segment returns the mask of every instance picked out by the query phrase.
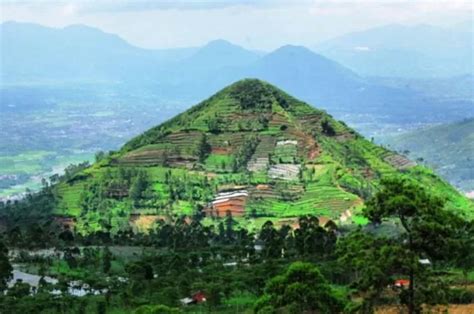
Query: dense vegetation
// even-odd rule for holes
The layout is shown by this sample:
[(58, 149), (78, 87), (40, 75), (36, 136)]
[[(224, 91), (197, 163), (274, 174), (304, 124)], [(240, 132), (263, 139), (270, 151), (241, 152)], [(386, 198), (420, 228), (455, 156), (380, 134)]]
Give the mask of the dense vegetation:
[[(7, 258), (8, 249), (2, 244), (0, 252), (0, 286), (7, 294), (0, 296), (0, 305), (9, 313), (31, 312), (40, 313), (130, 313), (216, 312), (230, 313), (254, 311), (260, 313), (317, 311), (323, 313), (367, 313), (387, 307), (402, 305), (415, 314), (422, 309), (445, 304), (464, 304), (474, 302), (474, 293), (470, 288), (474, 280), (472, 271), (474, 267), (474, 225), (443, 209), (443, 203), (411, 180), (394, 179), (383, 182), (383, 188), (369, 202), (364, 214), (373, 225), (351, 231), (328, 221), (323, 228), (315, 216), (300, 216), (295, 230), (288, 226), (278, 228), (269, 220), (255, 233), (234, 226), (234, 220), (230, 214), (220, 221), (217, 228), (203, 225), (199, 218), (187, 223), (183, 217), (170, 224), (161, 222), (147, 234), (139, 233), (98, 231), (85, 236), (66, 230), (53, 232), (46, 226), (34, 225), (27, 229), (11, 229), (3, 235), (2, 243), (16, 249), (11, 258), (22, 266), (23, 270), (39, 274), (39, 284), (33, 288), (26, 282), (18, 281), (6, 290), (6, 284), (11, 278), (12, 268)], [(393, 217), (400, 222), (404, 232), (388, 237), (377, 232), (392, 221)], [(184, 306), (183, 299), (197, 292), (205, 295), (206, 301)], [(36, 254), (34, 248), (56, 248), (47, 253)], [(398, 287), (393, 284), (402, 278), (410, 282), (405, 286)], [(78, 296), (74, 286), (82, 287), (86, 296)], [(59, 279), (51, 282), (49, 275)]]
[[(61, 313), (131, 313), (216, 312), (300, 313), (305, 312), (338, 313), (370, 313), (399, 305), (415, 314), (434, 305), (473, 303), (472, 280), (474, 243), (473, 204), (428, 169), (416, 165), (404, 157), (367, 141), (343, 123), (263, 82), (256, 80), (245, 80), (232, 85), (184, 113), (134, 138), (119, 151), (97, 154), (93, 166), (86, 163), (68, 167), (66, 173), (43, 181), (43, 190), (20, 201), (0, 203), (0, 223), (3, 229), (0, 251), (0, 288), (7, 292), (0, 297), (1, 306), (10, 312)], [(10, 282), (13, 269), (39, 275), (38, 283)]]
[(131, 140), (120, 151), (97, 154), (95, 163), (91, 166), (84, 164), (69, 168), (60, 180), (55, 176), (48, 182), (44, 182), (45, 191), (26, 197), (25, 201), (3, 203), (0, 208), (3, 223), (10, 225), (21, 219), (27, 221), (40, 215), (46, 220), (53, 218), (59, 224), (70, 221), (74, 231), (83, 235), (100, 230), (122, 231), (130, 229), (145, 231), (161, 219), (170, 222), (184, 215), (189, 217), (200, 216), (206, 225), (216, 225), (216, 217), (224, 217), (229, 210), (239, 226), (246, 228), (258, 228), (268, 219), (278, 225), (295, 223), (298, 216), (308, 214), (345, 224), (365, 222), (360, 215), (363, 204), (378, 189), (381, 178), (397, 176), (416, 178), (436, 195), (445, 198), (447, 208), (467, 217), (472, 217), (473, 204), (429, 170), (414, 164), (404, 157), (367, 141), (354, 131), (324, 112), (317, 110), (270, 85), (257, 80), (244, 80), (230, 86), (187, 111)]

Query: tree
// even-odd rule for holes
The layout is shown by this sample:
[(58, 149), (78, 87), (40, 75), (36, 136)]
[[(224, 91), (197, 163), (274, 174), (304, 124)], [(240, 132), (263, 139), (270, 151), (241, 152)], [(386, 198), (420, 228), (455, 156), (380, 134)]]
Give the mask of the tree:
[(146, 172), (140, 171), (133, 182), (130, 188), (130, 196), (134, 203), (137, 204), (141, 199), (143, 195), (148, 186), (148, 181), (146, 176)]
[(96, 163), (98, 163), (103, 160), (106, 156), (106, 153), (102, 151), (99, 151), (95, 153), (95, 159)]
[(179, 309), (173, 308), (163, 305), (143, 305), (136, 309), (133, 313), (134, 314), (172, 314), (176, 313), (177, 314), (182, 312)]
[[(404, 243), (404, 247), (406, 251), (405, 258), (405, 265), (408, 270), (409, 282), (408, 294), (406, 298), (409, 313), (414, 314), (419, 305), (415, 299), (415, 293), (416, 287), (415, 283), (417, 270), (420, 270), (418, 262), (422, 253), (426, 252), (431, 246), (430, 242), (439, 241), (437, 233), (432, 231), (439, 230), (437, 226), (427, 222), (442, 214), (444, 205), (443, 201), (430, 195), (417, 184), (411, 180), (398, 177), (382, 181), (382, 189), (371, 199), (367, 202), (367, 206), (364, 212), (367, 217), (375, 224), (381, 223), (383, 219), (389, 217), (398, 218), (405, 232), (402, 236), (401, 243)], [(427, 237), (428, 234), (433, 237)]]
[(326, 119), (324, 119), (323, 121), (322, 119), (321, 125), (323, 133), (329, 136), (334, 136), (336, 133), (334, 128), (330, 122)]
[(377, 237), (367, 232), (361, 230), (357, 230), (338, 240), (336, 251), (337, 260), (341, 270), (340, 279), (345, 282), (358, 289), (361, 294), (364, 298), (363, 309), (363, 313), (372, 313), (374, 305), (379, 298), (385, 287), (393, 283), (392, 275), (399, 273), (404, 263), (404, 249), (393, 240), (382, 237)]
[(336, 239), (334, 232), (328, 232), (319, 225), (319, 221), (317, 217), (310, 215), (299, 217), (299, 228), (295, 230), (295, 242), (297, 251), (301, 256), (318, 254), (316, 255), (324, 257), (322, 256), (328, 255), (332, 252), (335, 245)]
[(197, 149), (197, 153), (199, 160), (200, 163), (203, 163), (209, 154), (211, 150), (211, 146), (210, 145), (207, 141), (207, 137), (205, 133), (203, 133), (198, 144)]
[(109, 272), (111, 268), (111, 261), (113, 256), (108, 246), (107, 246), (103, 249), (102, 256), (102, 266), (104, 273), (109, 273)]
[(21, 279), (17, 279), (16, 283), (8, 290), (7, 294), (8, 296), (16, 299), (20, 299), (26, 297), (30, 294), (31, 288), (31, 287), (28, 283), (24, 283)]
[(454, 255), (455, 264), (462, 269), (466, 285), (468, 281), (468, 272), (474, 269), (474, 222), (470, 221), (458, 226), (457, 230), (459, 235), (456, 240), (452, 244), (455, 249), (450, 248), (452, 253), (450, 256)]
[(139, 282), (143, 280), (149, 280), (153, 279), (154, 273), (153, 275), (153, 270), (152, 266), (148, 263), (144, 261), (136, 261), (138, 262), (133, 262), (126, 265), (125, 270), (128, 274), (130, 278)]
[(8, 286), (8, 282), (13, 278), (13, 269), (9, 261), (8, 256), (8, 248), (2, 243), (4, 242), (0, 242), (0, 293), (4, 291)]
[(284, 245), (283, 240), (271, 221), (266, 221), (262, 226), (259, 235), (259, 240), (263, 241), (264, 245), (264, 250), (263, 252), (264, 256), (271, 258), (276, 258), (281, 257), (282, 250)]
[(97, 302), (97, 314), (105, 314), (106, 312), (107, 306), (105, 301), (99, 300), (101, 301)]
[(211, 118), (207, 121), (208, 131), (214, 134), (217, 134), (221, 132), (221, 125), (223, 122), (221, 118), (217, 116), (217, 114), (212, 118)]
[(226, 238), (231, 244), (234, 237), (234, 232), (233, 227), (236, 222), (233, 218), (232, 214), (230, 210), (229, 209), (226, 213), (225, 224), (225, 228)]
[(66, 248), (63, 253), (64, 253), (64, 257), (63, 258), (66, 263), (67, 263), (69, 268), (75, 268), (79, 265), (77, 265), (77, 261), (72, 250), (68, 248)]
[(264, 295), (255, 303), (255, 310), (257, 313), (269, 310), (287, 313), (302, 313), (306, 312), (321, 313), (338, 313), (344, 308), (344, 302), (338, 297), (333, 289), (322, 275), (317, 267), (310, 263), (298, 262), (291, 264), (284, 274), (276, 276), (269, 281), (266, 286)]

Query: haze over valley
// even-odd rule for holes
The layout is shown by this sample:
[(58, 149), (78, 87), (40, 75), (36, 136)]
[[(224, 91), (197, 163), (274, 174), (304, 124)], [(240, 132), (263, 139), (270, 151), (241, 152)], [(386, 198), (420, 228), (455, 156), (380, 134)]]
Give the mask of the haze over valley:
[(209, 0), (0, 0), (0, 314), (129, 314), (228, 313), (263, 314), (292, 313), (371, 314), (474, 313), (474, 8), (469, 0)]
[[(425, 68), (432, 73), (415, 71), (419, 74), (390, 72), (395, 77), (388, 77), (388, 72), (375, 73), (365, 63), (355, 66), (335, 53), (339, 48), (364, 42), (376, 43), (379, 49), (394, 49), (398, 47), (414, 53), (422, 48), (409, 46), (405, 43), (381, 38), (384, 28), (346, 35), (315, 46), (315, 51), (302, 46), (286, 45), (269, 52), (249, 50), (221, 39), (215, 40), (199, 47), (153, 50), (135, 47), (116, 35), (83, 25), (75, 25), (62, 28), (52, 28), (30, 23), (5, 22), (1, 24), (2, 42), (2, 87), (0, 148), (2, 155), (1, 197), (6, 198), (22, 194), (26, 188), (36, 190), (40, 185), (41, 179), (59, 171), (70, 163), (91, 160), (97, 151), (115, 150), (128, 139), (188, 108), (195, 103), (236, 80), (248, 77), (260, 78), (281, 87), (296, 96), (327, 111), (335, 117), (344, 121), (366, 136), (380, 142), (391, 144), (391, 135), (431, 125), (455, 122), (474, 115), (472, 67), (459, 65), (460, 70), (447, 73), (437, 73), (435, 69)], [(400, 25), (386, 26), (395, 39), (409, 31), (424, 37), (427, 31), (433, 36), (444, 36), (448, 30), (429, 26), (408, 28)], [(456, 55), (448, 57), (427, 58), (426, 62), (449, 69), (457, 68), (441, 60), (469, 60)], [(449, 31), (457, 36), (452, 39), (466, 44), (461, 38), (469, 36), (469, 28)], [(472, 54), (472, 45), (467, 44), (456, 50), (457, 54)], [(433, 40), (424, 46), (427, 53), (437, 51)], [(365, 62), (373, 66), (378, 57), (370, 55)], [(342, 64), (327, 58), (316, 51), (339, 60)], [(400, 68), (394, 59), (388, 63)]]

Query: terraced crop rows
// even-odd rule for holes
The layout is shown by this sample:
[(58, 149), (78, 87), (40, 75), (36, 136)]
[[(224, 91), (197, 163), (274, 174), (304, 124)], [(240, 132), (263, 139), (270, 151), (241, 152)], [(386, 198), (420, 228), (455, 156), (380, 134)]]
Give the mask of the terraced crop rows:
[(277, 145), (274, 150), (274, 152), (272, 155), (271, 159), (273, 163), (294, 163), (297, 159), (297, 146), (293, 144), (285, 144), (283, 145)]
[(277, 164), (271, 166), (268, 172), (268, 176), (271, 178), (275, 179), (290, 180), (297, 180), (300, 169), (300, 165), (290, 164)]
[(230, 154), (235, 152), (238, 148), (242, 146), (245, 138), (243, 133), (225, 132), (227, 133), (215, 134), (211, 134), (207, 136), (207, 141), (211, 146), (213, 150), (221, 149), (225, 152)]
[(396, 168), (400, 170), (403, 170), (416, 166), (416, 163), (401, 155), (394, 154), (384, 158), (385, 162), (386, 161)]
[(260, 135), (259, 139), (260, 141), (256, 148), (254, 153), (252, 157), (247, 166), (247, 170), (256, 172), (261, 171), (265, 171), (267, 167), (269, 162), (268, 157), (269, 159), (269, 154), (273, 151), (275, 147), (276, 141), (275, 137), (270, 135)]
[(80, 205), (82, 191), (83, 191), (86, 185), (86, 182), (82, 182), (72, 185), (68, 185), (70, 184), (63, 183), (59, 185), (57, 190), (57, 194), (61, 196), (59, 203), (55, 212), (55, 214), (61, 215), (74, 216), (79, 216), (82, 209)]
[(143, 147), (141, 150), (133, 151), (127, 154), (122, 158), (120, 158), (118, 162), (125, 165), (144, 165), (142, 164), (151, 165), (156, 165), (165, 163), (166, 157), (165, 159), (167, 149), (163, 148), (159, 149), (152, 147), (148, 147), (151, 149), (147, 149), (147, 147)]

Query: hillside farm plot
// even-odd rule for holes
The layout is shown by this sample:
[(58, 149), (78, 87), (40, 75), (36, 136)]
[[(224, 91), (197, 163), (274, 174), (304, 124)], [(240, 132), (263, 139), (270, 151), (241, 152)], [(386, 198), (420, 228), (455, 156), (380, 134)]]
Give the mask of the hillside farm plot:
[[(363, 198), (367, 199), (377, 190), (382, 178), (394, 176), (408, 176), (447, 199), (447, 208), (472, 215), (472, 202), (460, 196), (458, 192), (431, 173), (414, 167), (404, 169), (411, 164), (394, 153), (367, 140), (327, 114), (289, 96), (263, 82), (243, 81), (226, 89), (174, 118), (134, 138), (119, 151), (112, 152), (99, 162), (55, 186), (55, 198), (53, 214), (76, 218), (78, 228), (86, 233), (100, 229), (109, 224), (116, 230), (125, 223), (127, 228), (130, 214), (166, 216), (174, 220), (183, 216), (196, 217), (203, 211), (207, 219), (223, 218), (229, 213), (243, 221), (254, 219), (292, 219), (302, 215), (311, 214), (347, 224), (357, 219)], [(256, 90), (263, 93), (254, 95), (255, 83), (259, 86)], [(241, 91), (243, 87), (251, 89), (249, 93)]]
[(232, 165), (234, 161), (234, 157), (230, 155), (225, 155), (213, 153), (209, 155), (207, 159), (205, 161), (205, 168), (207, 171), (216, 172), (230, 172), (232, 169)]
[(131, 216), (130, 214), (129, 222), (130, 226), (134, 232), (140, 232), (145, 233), (149, 232), (156, 223), (160, 220), (166, 221), (168, 220), (166, 216), (158, 215), (148, 215), (132, 214)]
[(273, 151), (275, 147), (276, 140), (274, 136), (268, 135), (259, 135), (259, 142), (252, 157), (247, 166), (247, 170), (254, 172), (259, 172), (266, 171), (269, 163), (269, 156)]
[(402, 170), (408, 169), (413, 167), (417, 164), (404, 156), (396, 154), (392, 154), (384, 158), (385, 161), (389, 163), (394, 167), (397, 169)]
[(243, 216), (245, 212), (245, 205), (248, 195), (248, 190), (235, 190), (237, 191), (223, 192), (218, 193), (214, 199), (205, 209), (206, 216), (215, 217), (224, 217), (229, 213), (233, 216)]
[(297, 160), (297, 147), (298, 141), (294, 140), (283, 140), (277, 142), (273, 154), (271, 155), (271, 159), (272, 163), (295, 163)]
[(237, 149), (239, 147), (241, 147), (245, 139), (245, 135), (242, 133), (227, 132), (223, 132), (218, 134), (207, 134), (207, 141), (211, 147), (211, 154), (229, 155), (233, 154)]
[(171, 151), (171, 145), (163, 143), (159, 144), (153, 144), (144, 146), (138, 149), (128, 153), (123, 157), (119, 159), (119, 164), (134, 165), (163, 165), (166, 161), (168, 151)]
[[(361, 204), (362, 200), (357, 196), (332, 186), (322, 186), (315, 183), (310, 183), (303, 191), (301, 185), (294, 185), (288, 186), (285, 190), (283, 187), (277, 188), (266, 185), (262, 185), (258, 190), (255, 186), (250, 191), (250, 197), (246, 207), (246, 212), (261, 215), (280, 217), (295, 217), (308, 214), (327, 217), (335, 220), (339, 219), (341, 214), (348, 210), (355, 208)], [(293, 190), (295, 195), (288, 195)]]
[(82, 210), (80, 204), (82, 191), (86, 188), (86, 182), (80, 182), (72, 185), (65, 183), (59, 184), (57, 192), (61, 197), (57, 207), (54, 214), (58, 215), (75, 216), (79, 216)]
[(271, 166), (268, 172), (268, 176), (273, 179), (292, 180), (297, 180), (300, 169), (300, 165), (290, 164), (277, 164)]

